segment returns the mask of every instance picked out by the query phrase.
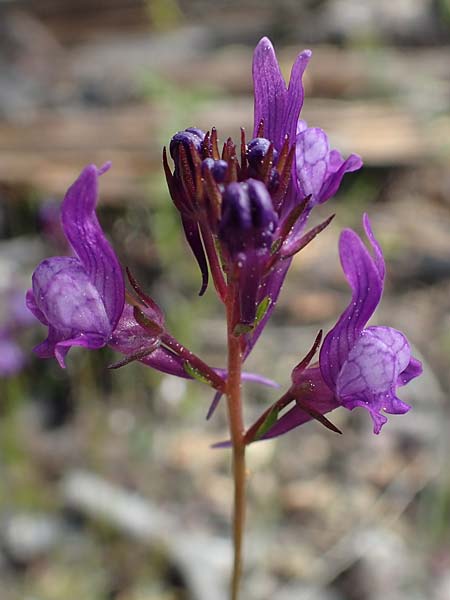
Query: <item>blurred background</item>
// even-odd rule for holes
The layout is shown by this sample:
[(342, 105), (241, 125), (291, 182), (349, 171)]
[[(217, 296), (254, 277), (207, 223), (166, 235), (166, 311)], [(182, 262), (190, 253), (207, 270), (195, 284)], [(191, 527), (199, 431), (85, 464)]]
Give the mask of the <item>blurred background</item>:
[[(345, 434), (339, 437), (313, 422), (279, 440), (256, 444), (249, 449), (249, 500), (244, 598), (248, 600), (414, 600), (450, 598), (450, 478), (447, 466), (449, 428), (447, 395), (450, 385), (450, 4), (448, 0), (253, 0), (39, 0), (0, 0), (0, 599), (67, 600), (224, 600), (231, 554), (229, 542), (232, 488), (229, 453), (208, 448), (227, 434), (223, 405), (209, 424), (204, 418), (212, 394), (198, 383), (173, 380), (135, 363), (113, 373), (105, 367), (118, 358), (106, 349), (95, 353), (72, 349), (66, 370), (34, 357), (30, 349), (44, 338), (44, 328), (30, 319), (22, 299), (38, 260), (67, 252), (58, 221), (60, 199), (86, 163), (112, 161), (113, 169), (102, 178), (99, 218), (121, 258), (164, 309), (173, 334), (214, 365), (224, 365), (224, 321), (213, 291), (198, 299), (199, 275), (181, 234), (178, 216), (168, 196), (161, 166), (161, 150), (175, 131), (190, 126), (217, 127), (222, 140), (252, 126), (251, 52), (262, 34), (272, 37), (286, 77), (297, 52), (309, 46), (314, 55), (305, 77), (306, 99), (302, 115), (310, 125), (324, 127), (343, 154), (361, 153), (366, 168), (346, 178), (338, 196), (314, 214), (315, 222), (337, 211), (335, 222), (294, 261), (276, 313), (246, 367), (286, 383), (293, 365), (307, 352), (318, 329), (332, 325), (348, 301), (348, 291), (338, 263), (337, 240), (341, 227), (361, 228), (361, 214), (368, 210), (388, 263), (387, 291), (374, 322), (404, 329), (424, 363), (425, 374), (401, 392), (414, 409), (404, 417), (391, 417), (381, 436), (372, 436), (369, 416), (363, 411), (336, 411), (332, 417)], [(248, 423), (275, 398), (275, 393), (247, 384), (245, 388)]]

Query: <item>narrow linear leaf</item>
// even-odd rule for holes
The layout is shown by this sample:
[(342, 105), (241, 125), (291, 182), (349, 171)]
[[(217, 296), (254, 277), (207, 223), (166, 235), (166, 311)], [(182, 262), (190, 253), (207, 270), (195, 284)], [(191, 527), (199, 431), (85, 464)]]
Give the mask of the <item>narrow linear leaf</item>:
[(279, 411), (279, 408), (275, 405), (272, 409), (268, 414), (258, 429), (253, 440), (256, 441), (262, 438), (269, 430), (272, 426), (276, 423)]
[(211, 380), (206, 376), (202, 373), (190, 363), (188, 361), (184, 361), (183, 363), (183, 367), (186, 373), (194, 379), (200, 382), (204, 383), (208, 385), (211, 385)]
[(271, 297), (267, 296), (259, 303), (256, 311), (255, 326), (263, 319), (266, 314), (271, 302), (270, 298)]

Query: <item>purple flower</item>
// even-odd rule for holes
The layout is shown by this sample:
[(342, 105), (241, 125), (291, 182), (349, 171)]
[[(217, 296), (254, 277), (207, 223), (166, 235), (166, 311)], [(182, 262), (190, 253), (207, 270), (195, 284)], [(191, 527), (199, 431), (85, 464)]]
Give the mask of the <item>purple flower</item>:
[(421, 363), (411, 355), (410, 346), (405, 336), (396, 329), (383, 326), (365, 327), (382, 297), (385, 273), (385, 262), (380, 246), (374, 236), (367, 215), (363, 215), (364, 228), (373, 250), (374, 257), (370, 254), (357, 234), (349, 229), (343, 231), (340, 238), (339, 249), (343, 270), (352, 290), (351, 302), (332, 329), (325, 338), (321, 349), (319, 363), (308, 366), (320, 343), (321, 334), (317, 337), (312, 349), (292, 372), (292, 384), (288, 391), (267, 410), (246, 432), (246, 443), (280, 436), (312, 419), (316, 419), (332, 430), (338, 431), (323, 415), (341, 406), (351, 410), (360, 405), (369, 411), (374, 423), (374, 433), (378, 434), (387, 419), (380, 411), (392, 414), (403, 414), (411, 408), (396, 396), (396, 389), (422, 373)]
[(374, 432), (378, 433), (387, 419), (380, 411), (392, 414), (403, 414), (411, 408), (396, 396), (397, 387), (404, 385), (422, 372), (421, 363), (411, 355), (410, 346), (405, 336), (397, 330), (389, 327), (365, 327), (374, 312), (382, 296), (385, 273), (385, 264), (381, 249), (373, 234), (367, 215), (364, 215), (364, 228), (373, 250), (374, 257), (372, 257), (357, 234), (349, 229), (343, 231), (340, 238), (339, 249), (341, 262), (345, 276), (352, 290), (352, 297), (350, 303), (334, 327), (327, 335), (323, 343), (320, 354), (320, 367), (323, 379), (338, 399), (341, 405), (349, 409), (361, 406), (369, 411), (374, 422)]
[(94, 165), (88, 165), (67, 192), (62, 205), (61, 215), (63, 231), (74, 252), (75, 257), (56, 257), (43, 260), (33, 273), (32, 288), (27, 294), (27, 306), (42, 323), (48, 326), (48, 338), (34, 349), (43, 358), (55, 356), (61, 366), (65, 367), (65, 357), (71, 346), (81, 346), (91, 349), (101, 348), (108, 343), (122, 313), (125, 295), (123, 275), (118, 259), (100, 227), (95, 211), (99, 176), (109, 169), (109, 163), (99, 169)]

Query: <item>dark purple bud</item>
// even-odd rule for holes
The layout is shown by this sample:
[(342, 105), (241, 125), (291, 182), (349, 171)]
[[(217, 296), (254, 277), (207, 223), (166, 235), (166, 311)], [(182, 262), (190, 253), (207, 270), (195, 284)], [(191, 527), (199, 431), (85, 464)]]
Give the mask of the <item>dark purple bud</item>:
[(224, 160), (215, 160), (209, 157), (203, 160), (202, 167), (202, 173), (204, 174), (206, 169), (210, 170), (213, 176), (214, 180), (218, 183), (222, 183), (225, 179), (227, 172), (228, 167), (228, 163)]
[(277, 214), (274, 210), (271, 197), (267, 189), (263, 183), (259, 181), (251, 179), (247, 181), (248, 189), (248, 194), (250, 202), (252, 225), (255, 231), (259, 233), (258, 237), (257, 246), (262, 247), (268, 247), (272, 240), (272, 236), (278, 220)]
[(205, 132), (202, 130), (198, 128), (194, 127), (188, 127), (190, 128), (186, 128), (185, 131), (193, 134), (199, 138), (203, 141), (205, 137)]
[(250, 179), (243, 183), (232, 183), (228, 185), (223, 195), (222, 212), (222, 217), (219, 228), (219, 236), (228, 248), (232, 255), (250, 249), (269, 248), (271, 243), (273, 235), (277, 222), (277, 216), (273, 208), (271, 197), (263, 183), (256, 180)]
[[(268, 151), (271, 144), (269, 140), (265, 138), (257, 137), (250, 141), (248, 145), (248, 149), (247, 156), (248, 162), (251, 167), (256, 168), (261, 164), (265, 157)], [(273, 160), (276, 161), (278, 153), (274, 148)]]
[(189, 128), (185, 130), (177, 132), (172, 138), (170, 142), (170, 154), (174, 161), (177, 167), (178, 151), (180, 145), (183, 145), (186, 151), (188, 152), (192, 144), (199, 153), (201, 150), (201, 146), (205, 136), (205, 133), (199, 129), (195, 128)]
[(244, 249), (246, 244), (246, 236), (251, 230), (251, 215), (248, 195), (245, 190), (243, 184), (232, 182), (226, 189), (223, 195), (222, 210), (222, 216), (219, 228), (219, 238), (226, 244), (232, 255)]

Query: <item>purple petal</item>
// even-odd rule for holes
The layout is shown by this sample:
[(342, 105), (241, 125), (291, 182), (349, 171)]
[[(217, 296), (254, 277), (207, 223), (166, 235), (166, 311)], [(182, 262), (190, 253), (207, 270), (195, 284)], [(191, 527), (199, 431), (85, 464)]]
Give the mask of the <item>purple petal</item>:
[(323, 130), (318, 128), (308, 128), (297, 135), (296, 142), (296, 171), (302, 193), (304, 197), (311, 195), (313, 199), (314, 204), (319, 201), (320, 191), (328, 172), (329, 145), (327, 136)]
[(412, 356), (408, 365), (402, 373), (401, 372), (397, 381), (397, 385), (400, 386), (406, 385), (408, 382), (417, 377), (423, 372), (422, 363)]
[[(262, 385), (276, 389), (280, 387), (278, 383), (271, 379), (261, 375), (257, 373), (243, 371), (241, 377), (243, 382), (258, 383)], [(226, 379), (227, 375), (227, 369), (219, 368), (212, 368), (216, 373), (224, 379)]]
[[(55, 328), (49, 325), (48, 334), (48, 338), (33, 348), (33, 352), (40, 358), (53, 358), (55, 355), (55, 349), (57, 342), (61, 341), (61, 337)], [(69, 348), (67, 348), (64, 355), (68, 352)]]
[(298, 119), (303, 102), (303, 95), (302, 76), (312, 53), (307, 49), (298, 56), (292, 69), (289, 89), (287, 89), (272, 44), (268, 38), (263, 37), (256, 47), (253, 60), (254, 104), (254, 132), (253, 137), (257, 137), (258, 128), (262, 119), (264, 123), (264, 137), (272, 141), (278, 151), (281, 147), (287, 133), (292, 141), (295, 134)]
[(219, 449), (230, 448), (232, 447), (232, 443), (231, 440), (227, 440), (219, 442), (218, 442), (211, 445), (211, 448), (214, 449)]
[(286, 104), (284, 130), (280, 144), (282, 143), (285, 135), (288, 135), (290, 140), (294, 140), (300, 113), (303, 105), (304, 93), (302, 78), (305, 70), (313, 53), (308, 49), (301, 52), (297, 57), (291, 71)]
[(272, 379), (268, 378), (256, 373), (246, 372), (242, 372), (242, 381), (258, 383), (265, 386), (270, 387), (275, 389), (280, 387), (278, 383)]
[(367, 218), (366, 224), (371, 236), (370, 241), (377, 255), (377, 262), (373, 259), (359, 237), (354, 231), (347, 229), (341, 233), (339, 244), (339, 250), (341, 262), (346, 278), (352, 290), (351, 302), (334, 327), (326, 336), (320, 352), (320, 365), (324, 379), (331, 389), (335, 389), (338, 375), (351, 349), (355, 344), (366, 324), (375, 310), (381, 298), (384, 280), (380, 273), (380, 265), (383, 260), (380, 248), (376, 243), (370, 228), (370, 224)]
[(279, 139), (282, 129), (287, 93), (286, 85), (277, 60), (273, 46), (269, 39), (265, 37), (260, 40), (254, 52), (252, 72), (254, 87), (254, 132), (253, 137), (257, 137), (257, 132), (260, 122), (264, 120), (264, 137), (274, 142), (277, 149), (279, 148), (276, 143)]
[(100, 169), (93, 165), (88, 165), (67, 192), (62, 207), (62, 225), (66, 236), (77, 255), (88, 277), (97, 290), (100, 297), (103, 301), (106, 310), (106, 314), (113, 331), (121, 315), (124, 304), (124, 281), (120, 265), (114, 251), (107, 240), (100, 226), (95, 211), (98, 192), (98, 176), (109, 168), (109, 163)]
[(200, 269), (202, 277), (202, 284), (199, 293), (201, 297), (206, 290), (208, 285), (208, 266), (205, 253), (199, 231), (198, 224), (193, 220), (181, 215), (183, 227), (186, 239), (196, 259)]
[(362, 406), (370, 412), (374, 422), (374, 430), (377, 434), (386, 420), (380, 413), (381, 409), (392, 414), (402, 414), (408, 411), (410, 407), (395, 396), (395, 390), (400, 374), (410, 365), (411, 353), (409, 344), (403, 333), (388, 327), (370, 327), (362, 332), (359, 339), (350, 351), (337, 379), (336, 386), (337, 395), (343, 406), (352, 409), (358, 406)]
[(68, 339), (82, 334), (94, 334), (106, 340), (111, 335), (111, 326), (102, 300), (97, 289), (93, 284), (78, 259), (69, 257), (55, 257), (50, 259), (46, 259), (39, 264), (33, 275), (33, 294), (37, 310), (36, 314), (42, 313), (44, 319), (54, 327), (60, 334), (62, 339)]
[(49, 326), (48, 338), (34, 349), (38, 356), (44, 358), (55, 356), (62, 367), (65, 366), (64, 359), (71, 345), (82, 346), (92, 349), (103, 347), (111, 334), (111, 326), (102, 300), (78, 259), (69, 257), (56, 257), (40, 262), (33, 275), (33, 290), (27, 293), (27, 304), (30, 309), (41, 322)]
[(357, 154), (352, 154), (345, 160), (341, 159), (341, 163), (338, 169), (334, 172), (331, 170), (329, 165), (328, 175), (324, 182), (320, 191), (318, 202), (323, 203), (336, 194), (341, 184), (343, 178), (346, 173), (353, 172), (360, 169), (363, 164), (362, 160)]
[(330, 151), (328, 138), (325, 132), (319, 128), (305, 128), (298, 133), (296, 139), (296, 171), (300, 189), (304, 197), (311, 195), (311, 206), (325, 202), (337, 192), (345, 173), (357, 170), (362, 167), (362, 159), (353, 153), (348, 159), (344, 160), (338, 151), (334, 150)]
[(37, 306), (32, 289), (29, 289), (26, 294), (26, 303), (27, 307), (36, 318), (44, 325), (48, 325), (48, 322), (41, 310)]
[(368, 215), (367, 213), (364, 213), (363, 218), (363, 224), (366, 235), (371, 243), (374, 254), (375, 262), (381, 279), (384, 281), (386, 271), (384, 258), (382, 250), (380, 245), (373, 233)]
[(388, 393), (395, 386), (399, 376), (409, 364), (411, 353), (408, 341), (403, 334), (396, 330), (388, 327), (369, 327), (362, 332), (359, 339), (349, 352), (347, 359), (343, 365), (336, 382), (336, 392), (340, 399), (357, 394), (361, 395), (367, 392), (369, 401), (371, 395)]

